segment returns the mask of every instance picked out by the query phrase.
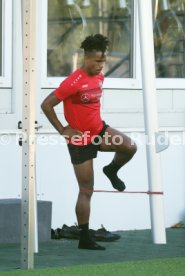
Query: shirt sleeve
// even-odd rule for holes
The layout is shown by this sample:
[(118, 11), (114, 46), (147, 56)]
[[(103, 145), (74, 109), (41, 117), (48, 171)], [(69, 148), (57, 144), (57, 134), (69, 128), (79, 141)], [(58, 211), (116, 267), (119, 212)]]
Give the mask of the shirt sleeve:
[(58, 99), (62, 101), (71, 96), (77, 93), (78, 89), (77, 89), (75, 80), (74, 76), (70, 76), (68, 77), (62, 82), (58, 88), (53, 91), (53, 92), (56, 96)]

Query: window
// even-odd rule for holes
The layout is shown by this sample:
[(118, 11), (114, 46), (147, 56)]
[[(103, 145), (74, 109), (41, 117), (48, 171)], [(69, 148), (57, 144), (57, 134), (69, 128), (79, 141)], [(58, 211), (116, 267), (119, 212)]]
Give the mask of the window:
[[(80, 48), (81, 41), (88, 35), (96, 33), (101, 33), (109, 37), (110, 43), (109, 52), (104, 72), (106, 77), (104, 84), (104, 88), (133, 89), (141, 89), (141, 66), (139, 42), (139, 27), (137, 15), (137, 0), (131, 0), (49, 0), (41, 0), (37, 2), (40, 6), (39, 21), (42, 25), (41, 28), (42, 36), (41, 41), (42, 45), (41, 49), (42, 63), (42, 87), (56, 87), (64, 78), (82, 64), (83, 51)], [(158, 89), (184, 89), (185, 85), (185, 0), (152, 0), (154, 5), (154, 41), (156, 68), (156, 75), (157, 79), (156, 84)]]
[(9, 87), (11, 86), (11, 82), (12, 62), (12, 0), (0, 0), (0, 87)]
[[(68, 75), (82, 64), (82, 60), (83, 52), (80, 48), (80, 44), (86, 36), (97, 33), (101, 33), (109, 38), (110, 42), (107, 60), (104, 71), (105, 76), (112, 81), (113, 81), (118, 88), (120, 82), (123, 78), (125, 83), (135, 78), (135, 62), (133, 57), (135, 48), (134, 44), (135, 40), (134, 34), (135, 18), (134, 0), (120, 0), (116, 1), (100, 0), (65, 0), (61, 1), (53, 0), (48, 0), (47, 11), (47, 58), (45, 73), (49, 84), (54, 83), (52, 80), (60, 79)], [(120, 87), (122, 87), (123, 83), (121, 83)]]
[(128, 78), (133, 77), (132, 60), (132, 37), (131, 33), (132, 23), (130, 10), (132, 10), (131, 1), (107, 1), (103, 0), (75, 1), (58, 1), (48, 0), (48, 38), (47, 61), (47, 76), (66, 76), (77, 68), (81, 62), (81, 51), (79, 50), (81, 41), (88, 35), (97, 33), (101, 33), (107, 36), (110, 40), (109, 51), (105, 70), (105, 74), (109, 77), (115, 78), (117, 77)]
[(176, 78), (180, 79), (185, 78), (185, 0), (158, 0), (160, 1), (155, 1), (157, 6), (156, 9), (157, 12), (154, 25), (154, 45), (155, 49), (156, 69), (156, 78), (169, 78), (171, 79)]

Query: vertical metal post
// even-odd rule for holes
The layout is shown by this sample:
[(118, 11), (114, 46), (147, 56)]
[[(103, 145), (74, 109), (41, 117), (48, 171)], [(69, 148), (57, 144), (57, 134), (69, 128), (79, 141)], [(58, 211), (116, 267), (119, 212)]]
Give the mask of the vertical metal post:
[[(158, 131), (157, 101), (156, 97), (155, 78), (155, 70), (154, 47), (153, 33), (152, 14), (152, 5), (151, 0), (138, 0), (139, 14), (140, 39), (142, 66), (142, 77), (143, 91), (144, 113), (146, 136), (147, 140), (146, 143), (148, 174), (149, 187), (151, 192), (162, 191), (161, 179), (160, 174), (160, 157), (158, 152), (157, 154), (157, 148), (156, 139)], [(150, 204), (151, 222), (153, 233), (153, 239), (154, 243), (166, 243), (166, 238), (164, 218), (163, 199), (163, 195), (159, 195), (152, 194), (150, 197)]]
[(22, 10), (23, 40), (23, 108), (22, 129), (23, 133), (22, 146), (22, 193), (21, 216), (22, 220), (21, 225), (21, 265), (23, 269), (31, 269), (34, 267), (35, 227), (35, 217), (36, 213), (35, 210), (36, 202), (35, 179), (35, 87), (36, 80), (35, 73), (35, 39), (36, 35), (35, 26), (35, 15), (36, 11), (35, 6), (35, 0), (22, 0)]

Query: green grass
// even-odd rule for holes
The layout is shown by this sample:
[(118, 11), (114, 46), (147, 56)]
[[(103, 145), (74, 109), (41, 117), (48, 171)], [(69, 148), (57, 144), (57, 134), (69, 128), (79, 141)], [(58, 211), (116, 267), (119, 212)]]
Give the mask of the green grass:
[(26, 271), (22, 270), (4, 272), (0, 272), (0, 276), (12, 276), (16, 275), (25, 276), (23, 275), (30, 276), (59, 276), (57, 275), (66, 276), (105, 276), (110, 275), (110, 276), (114, 275), (119, 276), (181, 276), (185, 275), (185, 258), (174, 258), (170, 259), (160, 259), (154, 260), (129, 262), (119, 263), (112, 263), (96, 265), (84, 265), (69, 267), (58, 268), (38, 269)]

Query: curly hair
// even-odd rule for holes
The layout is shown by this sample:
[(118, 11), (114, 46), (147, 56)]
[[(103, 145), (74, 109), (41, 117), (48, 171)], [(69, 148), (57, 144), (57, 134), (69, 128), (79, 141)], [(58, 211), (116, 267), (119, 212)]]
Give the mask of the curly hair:
[(104, 53), (107, 49), (109, 42), (108, 38), (100, 34), (94, 34), (96, 35), (91, 35), (86, 37), (84, 41), (81, 43), (81, 47), (80, 48), (84, 49), (85, 53), (86, 52), (100, 51)]

